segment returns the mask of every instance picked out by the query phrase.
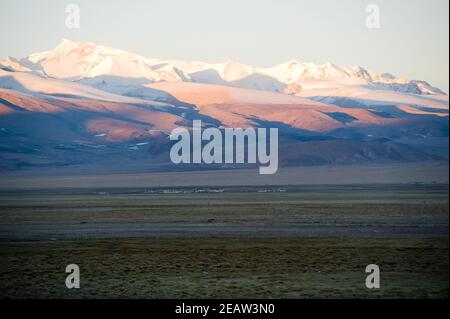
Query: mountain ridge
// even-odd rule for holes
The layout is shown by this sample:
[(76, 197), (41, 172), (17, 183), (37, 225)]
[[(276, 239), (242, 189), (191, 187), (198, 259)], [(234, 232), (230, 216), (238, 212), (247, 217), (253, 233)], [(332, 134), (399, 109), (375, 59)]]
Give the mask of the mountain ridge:
[[(281, 166), (432, 161), (448, 161), (448, 96), (439, 90), (430, 89), (427, 82), (403, 80), (388, 74), (379, 75), (358, 67), (342, 67), (330, 63), (319, 65), (292, 60), (271, 68), (259, 68), (232, 61), (217, 64), (168, 60), (148, 59), (126, 51), (109, 48), (88, 43), (65, 40), (57, 49), (34, 54), (22, 59), (8, 58), (0, 62), (0, 170), (32, 169), (66, 167), (102, 166), (106, 172), (138, 165), (146, 170), (166, 170), (181, 169), (171, 164), (168, 155), (171, 144), (167, 137), (172, 129), (178, 127), (191, 128), (194, 120), (201, 119), (203, 124), (221, 129), (228, 127), (275, 127), (279, 129)], [(225, 168), (220, 166), (184, 167), (188, 170), (195, 169)]]
[(142, 78), (151, 82), (172, 81), (183, 81), (225, 85), (293, 94), (299, 94), (311, 80), (331, 81), (336, 80), (354, 80), (360, 85), (370, 85), (380, 89), (423, 95), (437, 95), (446, 93), (424, 81), (399, 78), (387, 73), (379, 74), (359, 66), (341, 66), (330, 63), (318, 64), (301, 62), (296, 59), (267, 68), (262, 68), (244, 64), (234, 61), (228, 61), (221, 63), (211, 63), (196, 61), (191, 62), (187, 61), (146, 58), (130, 52), (88, 42), (79, 42), (63, 39), (57, 47), (51, 50), (38, 53), (33, 53), (22, 59), (7, 58), (0, 63), (17, 71), (26, 71), (37, 72), (44, 76), (54, 77), (62, 79), (75, 80), (91, 79), (101, 76), (112, 76), (124, 78)]

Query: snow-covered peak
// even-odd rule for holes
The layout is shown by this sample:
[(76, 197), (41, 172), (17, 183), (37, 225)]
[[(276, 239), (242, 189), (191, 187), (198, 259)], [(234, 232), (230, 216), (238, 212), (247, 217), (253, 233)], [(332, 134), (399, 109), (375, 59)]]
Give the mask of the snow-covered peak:
[(55, 49), (39, 53), (32, 54), (22, 60), (21, 63), (30, 67), (36, 71), (39, 71), (48, 76), (58, 78), (76, 80), (87, 78), (93, 78), (106, 75), (112, 77), (127, 79), (128, 78), (140, 78), (145, 79), (151, 82), (158, 81), (180, 81), (186, 78), (177, 70), (171, 67), (160, 70), (154, 70), (151, 65), (151, 62), (140, 56), (126, 51), (107, 47), (88, 42), (77, 42), (64, 39)]
[(223, 80), (227, 82), (231, 82), (241, 80), (256, 72), (255, 71), (255, 68), (251, 66), (242, 64), (240, 62), (232, 61), (227, 61), (227, 62), (220, 64), (216, 66), (218, 72), (221, 76)]
[(352, 78), (362, 79), (368, 81), (372, 80), (369, 73), (361, 67), (357, 67), (339, 66), (328, 62), (324, 64), (306, 63), (302, 63), (294, 59), (271, 68), (261, 69), (260, 72), (269, 74), (284, 83), (290, 84), (295, 83), (299, 83), (304, 81), (313, 79), (318, 80), (328, 80)]
[(4, 60), (0, 62), (0, 67), (2, 67), (9, 70), (21, 72), (26, 72), (31, 71), (30, 69), (23, 65), (16, 59), (12, 57), (9, 56), (4, 59)]

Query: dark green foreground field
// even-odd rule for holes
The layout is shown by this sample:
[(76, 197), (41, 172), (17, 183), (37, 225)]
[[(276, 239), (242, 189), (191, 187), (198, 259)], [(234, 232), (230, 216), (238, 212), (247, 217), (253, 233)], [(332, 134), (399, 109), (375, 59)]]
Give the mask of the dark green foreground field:
[[(448, 298), (448, 240), (437, 239), (405, 240), (285, 239), (136, 239), (45, 242), (11, 242), (2, 244), (0, 282), (1, 297), (60, 298), (236, 298), (370, 298), (386, 297), (429, 298)], [(365, 266), (375, 262), (381, 267), (381, 289), (373, 291), (365, 287)], [(81, 288), (69, 290), (65, 286), (65, 266), (71, 263), (79, 264), (81, 272)]]
[[(79, 189), (9, 192), (0, 193), (0, 298), (79, 298), (83, 297), (106, 298), (233, 298), (380, 298), (449, 298), (448, 185), (405, 185), (376, 185), (255, 187), (225, 188), (222, 193), (206, 193), (197, 189)], [(365, 267), (373, 262), (381, 268), (381, 290), (370, 290), (365, 287)], [(72, 263), (79, 264), (81, 272), (81, 288), (69, 290), (65, 286), (65, 266)]]

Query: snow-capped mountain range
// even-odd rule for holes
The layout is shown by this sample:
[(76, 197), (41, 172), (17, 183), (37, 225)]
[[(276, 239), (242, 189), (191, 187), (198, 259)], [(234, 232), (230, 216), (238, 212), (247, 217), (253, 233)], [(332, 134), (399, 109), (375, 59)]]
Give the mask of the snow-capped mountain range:
[(0, 64), (13, 70), (34, 72), (43, 76), (76, 81), (80, 81), (96, 86), (102, 86), (106, 89), (114, 90), (114, 86), (127, 86), (133, 83), (173, 82), (178, 81), (225, 85), (230, 86), (299, 95), (304, 91), (312, 88), (355, 85), (364, 85), (379, 89), (396, 91), (422, 95), (434, 95), (445, 94), (441, 90), (424, 81), (409, 80), (396, 77), (388, 73), (380, 74), (367, 70), (359, 66), (340, 66), (330, 63), (323, 64), (303, 63), (295, 59), (269, 68), (261, 68), (232, 61), (214, 64), (202, 62), (192, 62), (147, 58), (125, 51), (111, 48), (87, 42), (76, 42), (64, 39), (56, 48), (48, 51), (31, 54), (23, 59), (5, 58)]
[(170, 141), (166, 138), (173, 128), (183, 126), (190, 129), (193, 120), (201, 119), (205, 125), (219, 127), (278, 127), (280, 136), (280, 164), (287, 165), (349, 164), (372, 162), (448, 161), (448, 95), (424, 81), (411, 81), (388, 74), (379, 74), (357, 66), (338, 66), (330, 63), (319, 65), (294, 60), (268, 68), (260, 68), (235, 62), (218, 63), (192, 62), (146, 58), (132, 53), (89, 43), (64, 40), (55, 49), (30, 55), (20, 59), (9, 57), (0, 62), (0, 171), (27, 168), (45, 168), (90, 166), (96, 172), (100, 169), (106, 173), (138, 166), (144, 169), (167, 169)]

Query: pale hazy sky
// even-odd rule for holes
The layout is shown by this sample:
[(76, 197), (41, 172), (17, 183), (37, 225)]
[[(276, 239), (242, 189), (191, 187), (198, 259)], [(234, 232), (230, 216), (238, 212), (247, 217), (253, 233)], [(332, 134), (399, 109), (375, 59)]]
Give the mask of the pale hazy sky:
[[(227, 60), (234, 60), (259, 66), (270, 66), (295, 58), (301, 61), (318, 63), (331, 62), (338, 64), (363, 66), (378, 72), (389, 72), (412, 79), (426, 80), (448, 92), (449, 86), (449, 0), (225, 0), (69, 0), (0, 0), (0, 58), (7, 56), (23, 57), (32, 52), (47, 50), (56, 46), (61, 38), (93, 42), (131, 51), (149, 57), (220, 62)], [(69, 29), (65, 27), (66, 14), (65, 9), (69, 3), (79, 4), (81, 12), (81, 29)], [(365, 22), (367, 15), (365, 11), (366, 5), (373, 3), (380, 6), (381, 29), (367, 29)]]

